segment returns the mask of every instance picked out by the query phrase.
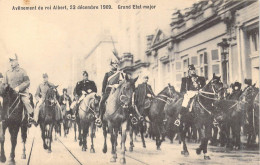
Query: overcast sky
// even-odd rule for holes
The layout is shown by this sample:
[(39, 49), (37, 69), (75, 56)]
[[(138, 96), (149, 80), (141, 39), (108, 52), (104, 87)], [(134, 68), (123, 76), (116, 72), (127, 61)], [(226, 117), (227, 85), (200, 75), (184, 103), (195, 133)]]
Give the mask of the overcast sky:
[(21, 67), (26, 70), (31, 80), (31, 92), (34, 94), (36, 88), (42, 80), (42, 73), (48, 72), (50, 81), (60, 85), (61, 87), (65, 87), (69, 84), (68, 74), (70, 74), (72, 56), (83, 56), (87, 54), (97, 41), (99, 33), (106, 29), (110, 30), (113, 35), (118, 29), (118, 16), (119, 12), (130, 12), (134, 17), (134, 12), (123, 10), (116, 10), (118, 4), (139, 4), (147, 5), (151, 4), (156, 5), (156, 10), (146, 11), (147, 19), (151, 19), (151, 24), (150, 29), (154, 29), (161, 25), (169, 24), (170, 20), (170, 15), (174, 8), (184, 8), (190, 6), (196, 0), (166, 0), (162, 1), (146, 0), (137, 0), (121, 1), (117, 4), (114, 0), (31, 0), (30, 6), (35, 6), (58, 5), (87, 5), (110, 4), (116, 9), (112, 10), (93, 10), (61, 11), (12, 11), (12, 6), (24, 5), (22, 0), (0, 0), (0, 72), (5, 73), (9, 66), (8, 59), (8, 54), (17, 53)]

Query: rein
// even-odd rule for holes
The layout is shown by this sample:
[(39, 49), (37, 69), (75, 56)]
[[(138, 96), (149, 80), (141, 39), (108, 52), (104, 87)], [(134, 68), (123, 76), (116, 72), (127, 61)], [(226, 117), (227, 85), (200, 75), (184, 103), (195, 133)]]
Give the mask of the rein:
[[(85, 105), (89, 108), (90, 112), (92, 112), (95, 117), (97, 116), (95, 111), (93, 110), (94, 109), (89, 106), (90, 102), (88, 105), (84, 102), (84, 106)], [(86, 113), (87, 113), (87, 111), (83, 109), (80, 107), (79, 106), (80, 110), (81, 110)]]

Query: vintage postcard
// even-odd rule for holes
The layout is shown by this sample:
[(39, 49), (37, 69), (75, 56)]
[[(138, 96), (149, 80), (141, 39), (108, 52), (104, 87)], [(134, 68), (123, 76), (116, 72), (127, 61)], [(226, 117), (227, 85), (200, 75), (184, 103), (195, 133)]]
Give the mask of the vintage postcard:
[(104, 164), (153, 165), (164, 164), (168, 165), (185, 164), (259, 164), (259, 8), (259, 0), (48, 0), (0, 0), (0, 164), (21, 165), (74, 165), (81, 164), (100, 165)]

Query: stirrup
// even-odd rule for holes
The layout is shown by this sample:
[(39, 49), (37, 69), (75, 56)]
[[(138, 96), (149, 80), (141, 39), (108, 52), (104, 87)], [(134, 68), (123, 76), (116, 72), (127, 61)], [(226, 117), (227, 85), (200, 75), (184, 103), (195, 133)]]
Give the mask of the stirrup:
[(174, 123), (174, 125), (178, 126), (179, 128), (180, 124), (180, 119), (176, 119)]
[(102, 122), (100, 118), (97, 118), (95, 121), (95, 125), (100, 128), (102, 127)]

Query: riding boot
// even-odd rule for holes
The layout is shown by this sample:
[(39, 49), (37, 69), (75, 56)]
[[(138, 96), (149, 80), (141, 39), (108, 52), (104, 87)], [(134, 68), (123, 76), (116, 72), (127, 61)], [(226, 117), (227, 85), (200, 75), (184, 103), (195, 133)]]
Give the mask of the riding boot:
[(182, 108), (179, 114), (178, 115), (178, 116), (174, 123), (176, 126), (180, 126), (180, 124), (182, 120), (182, 116), (186, 113), (188, 109), (186, 107), (182, 107)]

